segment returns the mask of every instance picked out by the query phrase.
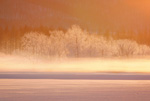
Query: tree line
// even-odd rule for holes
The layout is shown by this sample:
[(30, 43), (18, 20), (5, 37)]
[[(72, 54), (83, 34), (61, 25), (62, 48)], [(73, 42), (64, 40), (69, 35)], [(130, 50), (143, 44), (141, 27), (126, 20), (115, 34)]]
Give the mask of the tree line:
[[(124, 48), (128, 46), (123, 45), (123, 43), (135, 43), (143, 45), (150, 46), (150, 31), (148, 30), (138, 31), (130, 30), (122, 30), (124, 29), (113, 32), (111, 30), (107, 30), (104, 32), (103, 33), (101, 32), (95, 34), (93, 33), (88, 33), (91, 32), (86, 30), (79, 28), (81, 27), (74, 26), (72, 29), (72, 30), (60, 28), (46, 27), (42, 26), (38, 27), (32, 27), (26, 26), (18, 28), (16, 27), (4, 27), (6, 28), (0, 27), (0, 51), (7, 54), (11, 54), (16, 50), (23, 50), (28, 47), (33, 48), (39, 46), (41, 44), (46, 46), (48, 44), (49, 41), (47, 41), (47, 43), (43, 44), (42, 43), (42, 42), (36, 45), (31, 46), (34, 43), (38, 40), (41, 40), (38, 38), (43, 37), (44, 34), (45, 36), (45, 38), (52, 38), (46, 40), (52, 40), (56, 42), (58, 39), (58, 42), (57, 43), (49, 44), (51, 46), (47, 46), (48, 47), (53, 47), (54, 50), (49, 49), (48, 52), (52, 55), (57, 54), (52, 52), (53, 51), (59, 50), (57, 48), (61, 48), (57, 55), (61, 56), (62, 54), (66, 54), (70, 56), (79, 57), (85, 53), (88, 54), (88, 57), (97, 56), (96, 51), (98, 47), (96, 46), (104, 47), (100, 49), (99, 48), (98, 52), (101, 56), (106, 54), (106, 47), (108, 48), (107, 51), (112, 51), (112, 49), (109, 49), (107, 45), (105, 45), (109, 43), (108, 42), (107, 40), (117, 40), (118, 44), (116, 44), (120, 47), (118, 51), (118, 54), (123, 54), (125, 55), (134, 54), (134, 50), (133, 47), (129, 46), (127, 51), (124, 51)], [(33, 43), (24, 42), (22, 41), (24, 37), (30, 34), (30, 36), (28, 40), (32, 41)], [(60, 45), (62, 44), (60, 40), (63, 40), (63, 42), (68, 42), (67, 45), (68, 47), (66, 52), (65, 49), (66, 51), (66, 46)], [(88, 47), (89, 49), (82, 53), (81, 50), (85, 48), (82, 47)], [(71, 42), (63, 39), (65, 39), (68, 34), (68, 40), (74, 40), (74, 42)], [(36, 51), (39, 49), (32, 49), (33, 54), (34, 53), (39, 53)], [(86, 43), (82, 43), (83, 39), (88, 41)], [(33, 42), (33, 38), (34, 36), (37, 40)], [(42, 33), (40, 37), (36, 36), (40, 33)], [(31, 32), (35, 34), (33, 35), (31, 34), (30, 32)], [(93, 37), (98, 37), (98, 39), (96, 38)], [(99, 45), (94, 45), (94, 44), (98, 44)], [(70, 52), (68, 54), (67, 51), (68, 51)], [(132, 40), (131, 42), (128, 40)], [(98, 41), (102, 41), (101, 43)], [(56, 48), (56, 46), (60, 46), (58, 47)], [(45, 55), (44, 51), (43, 49), (43, 52)], [(53, 38), (50, 37), (54, 36), (53, 37)], [(40, 53), (41, 55), (42, 53), (42, 52)], [(73, 32), (68, 32), (71, 31)], [(107, 41), (106, 43), (104, 42)], [(90, 46), (87, 45), (92, 45)], [(126, 38), (126, 42), (125, 40)], [(24, 43), (24, 47), (23, 45)], [(51, 54), (50, 52), (51, 50)]]

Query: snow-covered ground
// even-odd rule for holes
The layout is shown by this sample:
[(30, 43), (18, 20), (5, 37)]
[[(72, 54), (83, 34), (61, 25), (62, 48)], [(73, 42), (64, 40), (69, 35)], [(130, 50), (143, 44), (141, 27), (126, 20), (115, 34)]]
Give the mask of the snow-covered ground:
[(11, 79), (0, 79), (0, 101), (150, 101), (150, 81), (138, 80), (88, 80), (65, 80), (37, 79)]

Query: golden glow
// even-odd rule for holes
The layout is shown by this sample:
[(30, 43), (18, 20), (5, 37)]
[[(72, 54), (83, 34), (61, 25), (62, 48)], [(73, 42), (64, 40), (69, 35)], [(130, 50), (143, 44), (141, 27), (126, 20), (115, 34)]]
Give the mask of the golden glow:
[[(99, 30), (98, 26), (99, 27), (101, 27), (99, 31), (103, 32), (103, 28), (106, 29), (108, 28), (112, 33), (115, 25), (115, 24), (120, 23), (116, 26), (122, 25), (121, 26), (129, 27), (130, 29), (130, 21), (132, 24), (132, 20), (133, 22), (133, 26), (137, 24), (135, 22), (141, 23), (140, 26), (149, 21), (150, 13), (150, 0), (122, 0), (121, 3), (118, 1), (117, 7), (113, 1), (110, 7), (109, 1), (106, 3), (100, 0), (99, 1), (91, 2), (91, 0), (87, 0), (86, 3), (84, 0), (80, 1), (80, 0), (73, 2), (73, 5), (69, 7), (70, 6), (65, 6), (61, 5), (61, 2), (58, 6), (57, 2), (50, 1), (44, 2), (41, 1), (43, 0), (27, 0), (29, 1), (36, 4), (44, 7), (45, 8), (51, 8), (55, 11), (61, 12), (64, 16), (64, 18), (68, 18), (72, 17), (76, 19), (77, 20), (79, 20), (85, 24), (85, 27), (92, 27)], [(150, 59), (120, 59), (80, 59), (76, 60), (72, 59), (67, 59), (60, 62), (61, 61), (49, 62), (45, 62), (30, 61), (32, 60), (14, 56), (1, 56), (0, 59), (0, 72), (14, 72), (18, 71), (29, 72), (80, 72), (150, 72)], [(23, 29), (22, 35), (16, 34), (16, 35), (13, 34), (17, 32), (22, 33), (19, 31), (17, 31), (12, 34), (8, 33), (14, 31), (8, 31), (7, 26), (6, 29), (2, 31), (4, 34), (1, 40), (3, 39), (4, 40), (0, 43), (5, 43), (7, 51), (6, 53), (8, 53), (14, 49), (12, 48), (16, 49), (17, 44), (20, 49), (19, 41), (16, 41), (16, 39), (20, 40), (20, 36), (21, 36), (26, 32), (31, 31), (26, 27)], [(143, 31), (141, 37), (140, 35), (137, 37), (133, 36), (128, 33), (128, 38), (132, 37), (131, 39), (141, 40), (141, 43), (145, 42), (149, 44), (149, 41), (145, 41), (145, 40), (149, 40), (149, 37), (142, 35), (145, 34)], [(117, 39), (122, 38), (123, 32), (125, 32), (121, 29), (121, 33), (116, 31), (117, 35), (114, 37)], [(52, 22), (57, 25), (59, 21), (63, 26), (65, 26), (65, 22), (61, 22), (59, 20), (56, 16), (56, 18)], [(134, 13), (129, 11), (132, 9), (131, 11), (135, 11), (136, 14), (130, 18), (131, 14)], [(12, 36), (13, 35), (17, 38), (12, 41)], [(110, 33), (105, 33), (105, 36), (108, 37)], [(136, 15), (140, 17), (134, 21), (133, 21), (136, 17)], [(43, 31), (43, 29), (42, 25), (39, 29), (39, 30)], [(45, 19), (44, 18), (45, 22), (49, 22), (49, 19)], [(13, 46), (9, 43), (14, 42)], [(60, 14), (58, 13), (56, 12), (57, 17)], [(67, 21), (71, 24), (71, 20)], [(144, 18), (148, 18), (148, 20), (146, 19), (141, 19)], [(138, 29), (138, 27), (136, 28), (132, 28), (134, 29)], [(47, 16), (45, 15), (40, 15), (43, 16)], [(102, 25), (102, 27), (100, 26), (98, 25)], [(40, 46), (44, 46), (43, 44)], [(81, 38), (83, 38), (82, 35)], [(78, 38), (73, 38), (76, 39)], [(39, 41), (42, 42), (44, 41)], [(92, 42), (95, 43), (94, 41)]]
[(150, 59), (80, 59), (76, 60), (76, 59), (63, 60), (58, 62), (59, 61), (47, 62), (39, 62), (35, 61), (27, 60), (17, 57), (16, 58), (12, 57), (6, 57), (2, 59), (0, 59), (0, 71), (3, 72), (17, 72), (21, 71), (22, 72), (138, 72), (149, 73), (150, 71), (150, 67), (149, 69), (150, 63)]

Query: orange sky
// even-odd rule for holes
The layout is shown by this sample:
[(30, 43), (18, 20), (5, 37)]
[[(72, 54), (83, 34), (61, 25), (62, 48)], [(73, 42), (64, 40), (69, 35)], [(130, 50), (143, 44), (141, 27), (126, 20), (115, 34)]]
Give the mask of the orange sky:
[(148, 15), (149, 17), (150, 13), (149, 14), (150, 10), (150, 0), (128, 0), (130, 1), (126, 1), (129, 6), (135, 8), (135, 10), (137, 10), (143, 13), (144, 14)]
[[(100, 30), (107, 29), (113, 30), (117, 30), (117, 28), (121, 28), (125, 26), (126, 29), (136, 26), (134, 29), (138, 29), (138, 27), (142, 25), (149, 26), (150, 22), (149, 16), (150, 17), (149, 11), (150, 13), (150, 0), (107, 0), (109, 1), (103, 0), (20, 0), (8, 0), (6, 3), (6, 0), (0, 0), (0, 15), (7, 16), (8, 16), (8, 20), (6, 16), (5, 18), (7, 19), (2, 19), (3, 22), (7, 24), (15, 24), (26, 23), (30, 25), (31, 25), (31, 23), (36, 25), (41, 24), (45, 25), (62, 26), (60, 27), (67, 25), (77, 24), (81, 26)], [(49, 11), (45, 11), (48, 13), (44, 13), (38, 10), (39, 6), (42, 9), (50, 9)], [(15, 20), (13, 18), (15, 18), (16, 14), (22, 18), (24, 18), (24, 19), (20, 21), (19, 18)], [(33, 8), (29, 7), (27, 7), (31, 5), (29, 4), (34, 5)], [(17, 5), (17, 11), (14, 6), (18, 4), (20, 5)], [(52, 13), (53, 16), (48, 17), (50, 16), (48, 15)], [(15, 2), (19, 2), (18, 1), (23, 3), (15, 3)], [(42, 20), (39, 20), (39, 15)], [(32, 13), (36, 11), (36, 14)], [(10, 21), (11, 17), (12, 19), (14, 20)], [(50, 11), (52, 10), (53, 12)], [(29, 21), (28, 23), (26, 22)]]

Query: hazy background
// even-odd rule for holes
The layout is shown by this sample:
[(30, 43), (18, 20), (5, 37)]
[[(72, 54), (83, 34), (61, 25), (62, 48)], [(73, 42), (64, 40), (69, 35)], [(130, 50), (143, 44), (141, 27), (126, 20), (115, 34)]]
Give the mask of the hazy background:
[(110, 1), (102, 0), (45, 0), (0, 0), (0, 70), (4, 72), (5, 71), (35, 71), (72, 72), (149, 72), (149, 68), (150, 42), (150, 21), (149, 19), (150, 15), (149, 13), (150, 9), (149, 5), (150, 1), (146, 0), (112, 0)]

